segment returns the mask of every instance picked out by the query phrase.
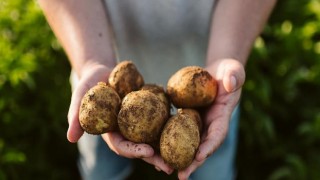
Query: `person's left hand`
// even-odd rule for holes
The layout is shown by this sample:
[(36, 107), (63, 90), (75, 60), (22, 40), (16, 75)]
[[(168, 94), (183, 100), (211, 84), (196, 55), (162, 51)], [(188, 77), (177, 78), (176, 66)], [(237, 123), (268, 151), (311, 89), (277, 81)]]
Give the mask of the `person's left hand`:
[(243, 65), (236, 60), (232, 59), (222, 59), (214, 63), (207, 67), (207, 71), (217, 80), (218, 90), (216, 98), (214, 102), (211, 107), (209, 107), (205, 114), (203, 122), (204, 126), (200, 145), (197, 153), (194, 160), (190, 166), (185, 169), (178, 172), (179, 179), (187, 179), (198, 167), (202, 165), (209, 156), (216, 151), (223, 142), (227, 134), (228, 130), (229, 122), (231, 115), (237, 104), (240, 98), (241, 92), (241, 88), (244, 83), (245, 79), (245, 73)]

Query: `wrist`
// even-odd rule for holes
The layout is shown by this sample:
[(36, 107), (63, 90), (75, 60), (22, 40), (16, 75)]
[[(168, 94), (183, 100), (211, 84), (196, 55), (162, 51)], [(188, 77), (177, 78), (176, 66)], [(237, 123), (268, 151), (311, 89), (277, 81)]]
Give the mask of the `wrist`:
[(78, 71), (76, 71), (79, 78), (82, 79), (80, 78), (87, 75), (85, 74), (92, 72), (92, 71), (96, 71), (102, 69), (106, 72), (111, 72), (114, 67), (115, 67), (116, 63), (115, 61), (102, 61), (90, 59), (90, 60), (85, 61), (82, 66), (80, 70)]

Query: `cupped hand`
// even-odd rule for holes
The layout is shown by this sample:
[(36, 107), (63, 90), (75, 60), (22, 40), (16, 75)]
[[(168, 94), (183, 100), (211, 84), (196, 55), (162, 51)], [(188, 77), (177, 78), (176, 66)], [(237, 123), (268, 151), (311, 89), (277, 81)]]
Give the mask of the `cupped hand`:
[(159, 171), (163, 171), (168, 174), (170, 174), (173, 172), (173, 168), (166, 164), (163, 159), (159, 154), (155, 153), (153, 149), (150, 145), (146, 144), (140, 144), (132, 142), (127, 140), (118, 132), (111, 132), (102, 135), (103, 139), (108, 143), (109, 148), (117, 154), (128, 158), (139, 158), (148, 163), (154, 166)]
[[(69, 109), (68, 116), (69, 127), (67, 133), (67, 139), (71, 142), (75, 143), (80, 139), (84, 132), (81, 127), (79, 121), (79, 108), (81, 103), (81, 99), (90, 88), (94, 86), (100, 81), (107, 82), (111, 69), (103, 65), (92, 65), (85, 68), (79, 82), (78, 83), (73, 92)], [(131, 158), (140, 158), (156, 167), (156, 169), (164, 171), (168, 174), (172, 173), (173, 169), (167, 165), (159, 155), (155, 153), (153, 149), (150, 145), (146, 144), (140, 144), (134, 143), (125, 139), (119, 132), (112, 132), (101, 135), (106, 142), (111, 150), (112, 150), (117, 154), (124, 157)]]
[(245, 73), (243, 65), (239, 61), (232, 59), (222, 59), (212, 64), (207, 67), (207, 71), (217, 80), (218, 90), (216, 98), (213, 104), (208, 109), (205, 114), (204, 119), (204, 132), (202, 133), (201, 142), (197, 153), (195, 159), (190, 166), (185, 169), (178, 172), (179, 179), (187, 179), (198, 167), (202, 165), (209, 156), (216, 151), (223, 142), (227, 134), (231, 115), (237, 104), (240, 98), (241, 92), (241, 88), (244, 83), (245, 79)]
[(107, 67), (102, 65), (91, 65), (93, 66), (85, 67), (83, 71), (84, 72), (79, 80), (75, 85), (76, 85), (72, 95), (71, 101), (68, 114), (68, 121), (69, 125), (67, 133), (67, 138), (69, 141), (74, 143), (78, 141), (83, 134), (84, 132), (80, 125), (79, 120), (79, 110), (82, 98), (89, 89), (94, 86), (99, 82), (103, 81), (106, 82), (111, 71), (112, 70)]

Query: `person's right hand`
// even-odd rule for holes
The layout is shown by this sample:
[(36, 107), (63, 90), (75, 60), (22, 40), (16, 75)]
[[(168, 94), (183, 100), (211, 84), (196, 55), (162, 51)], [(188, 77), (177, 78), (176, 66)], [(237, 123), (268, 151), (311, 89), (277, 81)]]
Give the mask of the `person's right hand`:
[[(82, 71), (82, 74), (79, 82), (75, 88), (71, 99), (71, 103), (69, 108), (68, 117), (69, 126), (67, 134), (67, 137), (69, 141), (74, 143), (78, 141), (84, 132), (81, 127), (79, 121), (79, 110), (82, 98), (89, 89), (94, 86), (100, 81), (107, 82), (111, 69), (103, 65), (93, 65), (85, 67)], [(159, 155), (160, 154), (156, 154), (151, 146), (147, 144), (140, 144), (134, 143), (125, 139), (119, 132), (110, 132), (102, 135), (103, 138), (106, 142), (111, 150), (117, 154), (124, 157), (131, 158), (140, 158), (149, 163), (155, 166), (157, 170), (161, 170), (169, 174), (173, 173), (173, 169), (167, 165)]]

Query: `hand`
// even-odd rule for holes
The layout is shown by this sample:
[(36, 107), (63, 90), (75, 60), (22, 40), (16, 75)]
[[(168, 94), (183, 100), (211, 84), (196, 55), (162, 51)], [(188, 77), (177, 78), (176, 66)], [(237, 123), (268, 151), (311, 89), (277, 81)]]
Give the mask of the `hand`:
[(112, 151), (113, 151), (117, 154), (128, 158), (140, 158), (146, 162), (155, 166), (155, 168), (159, 171), (163, 171), (168, 174), (170, 174), (173, 172), (173, 168), (166, 164), (163, 159), (159, 154), (155, 153), (153, 149), (150, 145), (146, 144), (140, 144), (134, 143), (125, 139), (119, 132), (112, 132), (101, 135), (103, 138), (107, 143)]
[[(81, 79), (78, 84), (73, 93), (69, 110), (68, 117), (69, 126), (67, 134), (67, 137), (70, 142), (77, 142), (83, 134), (84, 132), (81, 127), (79, 121), (79, 109), (81, 102), (81, 100), (84, 95), (91, 87), (95, 86), (98, 82), (102, 81), (107, 82), (111, 69), (105, 66), (101, 65), (92, 65), (84, 68)], [(112, 132), (101, 135), (111, 149), (117, 154), (124, 157), (131, 158), (141, 158), (148, 163), (153, 164), (156, 168), (161, 170), (169, 174), (173, 172), (173, 169), (164, 163), (163, 159), (157, 154), (156, 154), (151, 146), (146, 144), (137, 144), (127, 140), (118, 132)]]
[(223, 59), (214, 63), (207, 67), (208, 72), (217, 80), (218, 84), (218, 90), (216, 98), (214, 102), (211, 107), (209, 107), (204, 117), (204, 127), (201, 139), (201, 143), (197, 153), (195, 159), (190, 166), (183, 170), (178, 172), (179, 179), (188, 179), (191, 173), (195, 171), (199, 166), (203, 164), (208, 157), (217, 150), (219, 146), (223, 143), (228, 131), (229, 122), (233, 111), (237, 104), (240, 98), (241, 92), (241, 88), (244, 83), (245, 79), (245, 73), (243, 65), (236, 60), (232, 59)]

